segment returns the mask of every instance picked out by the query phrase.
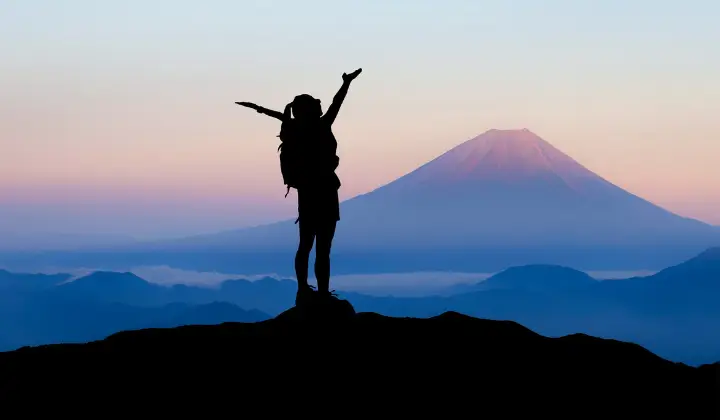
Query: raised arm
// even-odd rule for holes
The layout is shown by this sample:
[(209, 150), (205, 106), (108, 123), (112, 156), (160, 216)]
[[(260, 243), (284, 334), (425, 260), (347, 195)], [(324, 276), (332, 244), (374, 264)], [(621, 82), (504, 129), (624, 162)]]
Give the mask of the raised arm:
[(351, 82), (361, 73), (362, 69), (357, 69), (357, 70), (349, 74), (344, 73), (342, 77), (343, 77), (343, 84), (335, 95), (331, 104), (328, 108), (326, 112), (323, 117), (329, 124), (333, 124), (339, 112), (341, 106), (346, 96)]
[(262, 107), (253, 103), (247, 102), (235, 102), (236, 104), (250, 108), (255, 110), (260, 113), (270, 116), (277, 119), (281, 121), (285, 120), (288, 109), (286, 108), (285, 113), (283, 113)]

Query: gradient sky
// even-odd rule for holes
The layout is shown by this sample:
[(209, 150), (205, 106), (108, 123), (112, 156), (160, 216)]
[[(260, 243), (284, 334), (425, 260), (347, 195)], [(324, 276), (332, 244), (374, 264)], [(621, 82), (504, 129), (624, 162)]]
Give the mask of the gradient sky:
[(260, 223), (294, 215), (295, 197), (285, 198), (276, 150), (279, 122), (232, 104), (245, 99), (279, 110), (298, 93), (311, 93), (328, 104), (341, 82), (341, 73), (363, 66), (364, 72), (354, 83), (335, 126), (341, 160), (342, 197), (347, 198), (390, 181), (452, 147), (491, 128), (528, 128), (613, 183), (678, 213), (720, 225), (720, 25), (720, 3), (714, 1), (614, 0), (502, 0), (218, 1), (3, 0), (0, 11), (0, 230), (126, 234), (144, 238), (214, 231)]

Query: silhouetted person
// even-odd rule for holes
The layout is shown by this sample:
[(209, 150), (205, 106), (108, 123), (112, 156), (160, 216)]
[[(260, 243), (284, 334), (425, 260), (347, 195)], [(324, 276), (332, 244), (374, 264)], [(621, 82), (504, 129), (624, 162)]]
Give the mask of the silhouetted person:
[(299, 245), (295, 258), (295, 268), (298, 285), (296, 304), (306, 303), (315, 293), (308, 283), (309, 256), (314, 242), (316, 249), (315, 274), (318, 285), (317, 296), (322, 299), (331, 299), (335, 297), (329, 288), (330, 276), (330, 254), (337, 223), (340, 219), (338, 191), (341, 183), (335, 171), (339, 163), (337, 155), (337, 141), (331, 129), (348, 91), (351, 82), (363, 71), (359, 69), (352, 73), (343, 75), (343, 83), (324, 115), (320, 100), (306, 94), (296, 96), (293, 101), (285, 107), (285, 112), (281, 113), (246, 102), (238, 102), (239, 105), (245, 106), (278, 119), (283, 122), (280, 136), (284, 143), (281, 148), (287, 143), (297, 148), (301, 163), (296, 175), (297, 182), (292, 184), (285, 180), (288, 187), (294, 186), (298, 192)]

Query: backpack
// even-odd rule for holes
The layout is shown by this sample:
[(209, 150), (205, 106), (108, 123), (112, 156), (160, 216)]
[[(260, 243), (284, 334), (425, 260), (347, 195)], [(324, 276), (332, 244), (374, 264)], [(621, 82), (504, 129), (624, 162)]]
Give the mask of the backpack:
[(298, 188), (300, 181), (302, 159), (301, 140), (297, 126), (292, 120), (287, 120), (282, 123), (279, 136), (281, 143), (278, 147), (281, 171), (284, 183), (287, 187), (287, 191), (285, 197), (289, 194), (290, 188)]
[[(307, 153), (317, 153), (316, 148), (311, 151), (305, 149), (309, 146), (303, 138), (303, 130), (308, 127), (302, 127), (292, 119), (287, 119), (282, 124), (279, 136), (281, 143), (278, 148), (280, 155), (280, 165), (284, 183), (287, 187), (286, 198), (291, 188), (298, 188), (299, 184), (303, 181), (302, 177), (306, 174), (308, 164), (316, 165), (315, 159), (307, 155)], [(339, 159), (335, 153), (335, 145), (329, 152), (332, 156), (333, 171), (338, 165)], [(330, 147), (337, 144), (331, 132), (329, 132)], [(339, 189), (339, 178), (337, 182)], [(308, 158), (309, 160), (315, 163), (309, 163)]]

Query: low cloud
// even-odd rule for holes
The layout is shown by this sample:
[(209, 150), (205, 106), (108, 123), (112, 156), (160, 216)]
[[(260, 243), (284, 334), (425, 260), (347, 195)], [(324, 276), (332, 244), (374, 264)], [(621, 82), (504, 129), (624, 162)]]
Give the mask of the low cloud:
[[(374, 295), (419, 296), (440, 293), (456, 285), (478, 283), (490, 277), (495, 273), (433, 272), (408, 272), (400, 273), (355, 274), (333, 276), (331, 286), (338, 290)], [(178, 284), (201, 287), (216, 288), (227, 280), (242, 279), (253, 281), (268, 277), (278, 279), (294, 279), (293, 277), (281, 276), (275, 273), (270, 273), (259, 275), (249, 275), (238, 273), (204, 272), (178, 269), (167, 266), (144, 266), (128, 268), (123, 270), (115, 269), (111, 270), (100, 268), (82, 268), (41, 270), (46, 274), (60, 273), (68, 273), (72, 275), (72, 281), (97, 271), (116, 271), (131, 272), (151, 283), (168, 286)], [(596, 279), (605, 280), (622, 279), (638, 276), (652, 275), (654, 271), (593, 271), (587, 273)], [(311, 283), (315, 283), (314, 278), (310, 278)]]
[(656, 270), (638, 270), (634, 271), (588, 271), (587, 274), (594, 278), (598, 280), (611, 280), (626, 279), (634, 277), (643, 277), (652, 275), (658, 272)]
[(150, 282), (165, 285), (181, 284), (208, 287), (217, 287), (224, 281), (235, 279), (244, 279), (253, 281), (261, 278), (270, 277), (278, 279), (283, 278), (276, 274), (272, 273), (264, 275), (248, 275), (233, 273), (205, 272), (181, 270), (166, 266), (151, 266), (147, 267), (130, 268), (128, 271)]
[[(484, 273), (426, 272), (415, 272), (413, 273), (389, 273), (346, 275), (340, 275), (332, 277), (332, 287), (340, 290), (379, 295), (391, 294), (408, 296), (429, 294), (457, 284), (478, 282), (487, 278), (492, 274)], [(151, 267), (138, 267), (127, 270), (150, 282), (163, 285), (182, 284), (206, 287), (218, 287), (222, 282), (232, 279), (244, 279), (252, 281), (268, 277), (279, 279), (284, 278), (294, 279), (293, 277), (281, 276), (275, 273), (269, 273), (261, 275), (248, 275), (236, 273), (202, 272), (182, 270), (164, 266), (155, 266)], [(310, 281), (315, 284), (315, 278), (311, 277)]]

